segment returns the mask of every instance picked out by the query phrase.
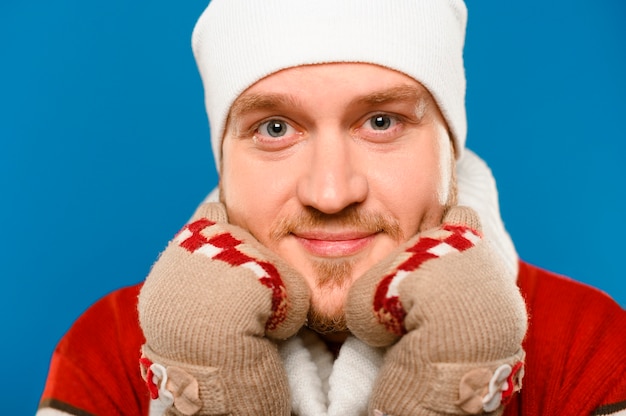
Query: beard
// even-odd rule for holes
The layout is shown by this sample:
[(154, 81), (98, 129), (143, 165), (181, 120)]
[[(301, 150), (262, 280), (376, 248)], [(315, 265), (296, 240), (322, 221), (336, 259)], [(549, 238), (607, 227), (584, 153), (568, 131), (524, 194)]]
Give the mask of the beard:
[[(354, 260), (337, 259), (335, 260), (319, 260), (314, 262), (314, 271), (316, 275), (317, 286), (317, 290), (322, 293), (344, 288), (352, 279)], [(311, 305), (308, 315), (307, 322), (308, 327), (318, 333), (325, 334), (336, 332), (342, 332), (348, 330), (345, 315), (343, 309), (341, 309), (331, 312), (319, 310), (315, 305)]]
[[(290, 234), (298, 234), (307, 230), (323, 228), (339, 228), (356, 229), (372, 233), (384, 233), (400, 243), (404, 239), (398, 221), (394, 218), (379, 213), (366, 211), (353, 204), (337, 214), (326, 214), (311, 207), (305, 207), (300, 213), (290, 217), (281, 219), (271, 227), (270, 239), (275, 242)], [(319, 258), (313, 260), (313, 272), (315, 276), (315, 289), (321, 298), (334, 292), (343, 291), (353, 280), (353, 272), (355, 259), (347, 258), (333, 258), (325, 259)], [(321, 334), (346, 331), (347, 327), (343, 306), (331, 311), (325, 309), (323, 310), (313, 303), (308, 314), (307, 327)]]

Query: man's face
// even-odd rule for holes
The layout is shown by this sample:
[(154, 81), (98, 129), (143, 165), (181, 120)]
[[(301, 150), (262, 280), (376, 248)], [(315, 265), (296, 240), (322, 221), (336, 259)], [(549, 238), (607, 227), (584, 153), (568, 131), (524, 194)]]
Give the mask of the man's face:
[(305, 66), (283, 70), (260, 80), (239, 96), (231, 109), (222, 148), (221, 192), (231, 222), (248, 230), (262, 243), (289, 263), (304, 276), (312, 292), (309, 325), (321, 332), (342, 329), (343, 306), (347, 292), (355, 280), (418, 231), (438, 225), (452, 193), (452, 149), (445, 123), (432, 97), (418, 82), (398, 72), (374, 65), (341, 63)]

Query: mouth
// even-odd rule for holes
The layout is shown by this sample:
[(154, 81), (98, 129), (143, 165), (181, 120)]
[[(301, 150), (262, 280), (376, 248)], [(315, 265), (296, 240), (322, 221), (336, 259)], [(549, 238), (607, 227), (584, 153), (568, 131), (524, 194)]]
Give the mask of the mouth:
[(337, 233), (317, 232), (293, 233), (292, 235), (309, 253), (315, 256), (329, 258), (336, 258), (352, 256), (360, 252), (371, 244), (378, 232), (366, 232), (349, 231)]

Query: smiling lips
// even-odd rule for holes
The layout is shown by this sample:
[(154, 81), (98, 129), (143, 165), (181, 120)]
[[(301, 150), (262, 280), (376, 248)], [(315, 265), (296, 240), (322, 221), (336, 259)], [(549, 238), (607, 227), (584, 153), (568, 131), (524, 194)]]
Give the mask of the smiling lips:
[(367, 232), (348, 231), (346, 232), (333, 233), (323, 232), (307, 232), (292, 234), (302, 246), (313, 255), (321, 257), (344, 257), (356, 254), (372, 242), (377, 233)]

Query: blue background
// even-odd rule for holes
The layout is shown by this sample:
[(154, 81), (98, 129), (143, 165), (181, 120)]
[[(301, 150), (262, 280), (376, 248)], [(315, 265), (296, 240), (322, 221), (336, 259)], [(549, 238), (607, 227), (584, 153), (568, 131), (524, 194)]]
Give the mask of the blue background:
[[(73, 0), (19, 2), (10, 0), (0, 4), (0, 271), (4, 287), (1, 307), (3, 373), (0, 386), (5, 395), (4, 413), (33, 414), (44, 383), (49, 359), (56, 342), (85, 308), (110, 290), (143, 280), (156, 256), (216, 182), (200, 81), (190, 49), (190, 31), (207, 1), (190, 0), (182, 2), (110, 0), (102, 3)], [(499, 184), (503, 216), (523, 259), (591, 284), (609, 292), (623, 307), (626, 303), (623, 267), (626, 230), (623, 202), (626, 178), (624, 121), (626, 114), (626, 55), (624, 22), (626, 7), (621, 0), (576, 1), (569, 0), (506, 2), (499, 0), (471, 0), (466, 57), (468, 84), (469, 145), (490, 163)]]

